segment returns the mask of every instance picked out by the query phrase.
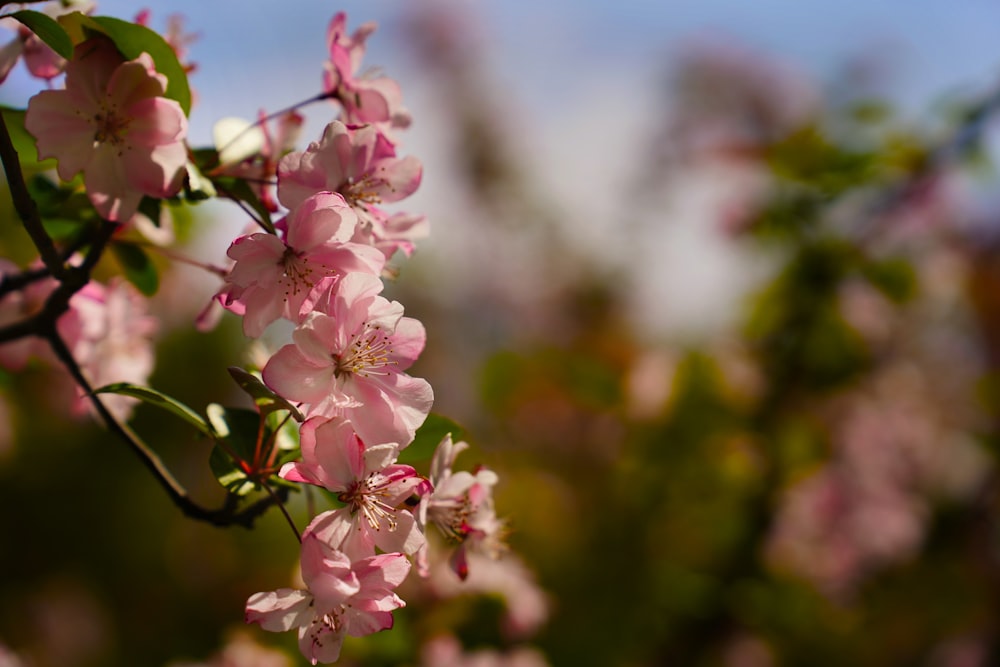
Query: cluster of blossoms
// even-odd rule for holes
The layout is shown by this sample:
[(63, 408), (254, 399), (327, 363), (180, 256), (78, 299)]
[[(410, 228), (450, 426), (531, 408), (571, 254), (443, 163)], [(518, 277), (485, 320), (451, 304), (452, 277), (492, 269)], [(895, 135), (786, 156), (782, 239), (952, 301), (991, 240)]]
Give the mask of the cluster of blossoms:
[(408, 124), (408, 116), (399, 104), (398, 86), (389, 79), (362, 80), (355, 75), (371, 25), (347, 36), (342, 13), (335, 17), (329, 29), (330, 62), (326, 78), (329, 92), (342, 103), (342, 118), (327, 125), (320, 140), (301, 152), (289, 152), (276, 163), (277, 201), (290, 212), (276, 224), (278, 235), (256, 232), (236, 238), (227, 254), (235, 262), (218, 297), (225, 308), (242, 315), (244, 333), (256, 338), (277, 318), (293, 322), (292, 342), (280, 348), (263, 367), (262, 380), (275, 393), (300, 407), (307, 418), (300, 428), (301, 460), (282, 466), (281, 478), (326, 488), (344, 507), (316, 515), (302, 535), (302, 577), (305, 588), (254, 594), (247, 603), (247, 620), (270, 630), (299, 629), (301, 651), (315, 663), (336, 661), (344, 635), (360, 636), (392, 626), (391, 611), (405, 604), (393, 591), (407, 576), (414, 558), (421, 573), (428, 573), (425, 527), (434, 523), (459, 544), (452, 561), (459, 576), (467, 576), (466, 547), (482, 544), (495, 551), (503, 529), (494, 512), (490, 493), (497, 476), (490, 471), (451, 473), (455, 455), (466, 445), (442, 441), (428, 480), (396, 460), (428, 415), (434, 398), (430, 384), (405, 372), (422, 352), (426, 335), (421, 322), (403, 315), (403, 305), (380, 296), (386, 261), (398, 252), (408, 256), (427, 225), (422, 216), (386, 213), (380, 205), (401, 200), (415, 191), (421, 180), (421, 163), (414, 157), (397, 157), (397, 142), (385, 132)]
[[(79, 14), (83, 36), (64, 60), (25, 28), (6, 54), (24, 53), (30, 70), (47, 79), (64, 73), (64, 87), (40, 91), (28, 104), (23, 126), (35, 138), (39, 159), (54, 159), (59, 180), (84, 194), (110, 236), (103, 242), (123, 244), (123, 235), (150, 226), (150, 201), (186, 198), (206, 178), (221, 188), (239, 178), (263, 211), (285, 213), (273, 224), (264, 216), (255, 220), (262, 230), (239, 235), (228, 248), (230, 263), (214, 301), (242, 318), (243, 333), (257, 339), (278, 319), (294, 325), (290, 341), (261, 364), (260, 382), (302, 422), (297, 430), (301, 457), (251, 479), (262, 486), (273, 471), (286, 481), (321, 486), (343, 506), (316, 515), (301, 535), (301, 587), (252, 594), (246, 605), (246, 620), (272, 631), (299, 630), (301, 652), (313, 663), (337, 661), (344, 636), (366, 635), (393, 626), (392, 611), (405, 604), (395, 591), (412, 569), (428, 577), (432, 560), (426, 532), (432, 524), (456, 547), (448, 560), (457, 580), (468, 578), (471, 552), (497, 557), (503, 549), (504, 525), (495, 512), (491, 493), (498, 477), (491, 470), (453, 471), (456, 456), (468, 446), (445, 436), (432, 460), (428, 477), (397, 461), (430, 413), (434, 395), (428, 381), (406, 374), (422, 351), (427, 337), (422, 323), (403, 314), (403, 306), (381, 295), (390, 259), (409, 256), (427, 231), (426, 217), (382, 208), (412, 194), (421, 182), (422, 166), (414, 156), (399, 157), (397, 132), (411, 124), (397, 84), (389, 78), (361, 76), (358, 71), (373, 23), (348, 34), (342, 12), (330, 23), (323, 98), (337, 101), (340, 114), (305, 151), (292, 150), (303, 120), (295, 110), (281, 114), (273, 131), (263, 113), (257, 124), (226, 120), (217, 127), (214, 163), (200, 162), (187, 143), (187, 107), (150, 53), (127, 58), (115, 37), (120, 27)], [(141, 386), (152, 370), (156, 321), (146, 314), (143, 297), (129, 284), (116, 278), (106, 285), (91, 280), (65, 300), (56, 328), (85, 376), (95, 386), (117, 381)], [(0, 292), (0, 324), (12, 324), (50, 308), (60, 283), (52, 270), (39, 269), (37, 279), (4, 262), (0, 275), (28, 287)], [(35, 338), (12, 338), (0, 348), (0, 361), (10, 368), (22, 366), (28, 355), (43, 355)], [(173, 22), (167, 40), (179, 62), (188, 41)], [(117, 419), (128, 419), (131, 399), (115, 395), (109, 406)], [(67, 270), (93, 268), (94, 255), (72, 255)], [(149, 17), (144, 12), (135, 23), (144, 27)]]

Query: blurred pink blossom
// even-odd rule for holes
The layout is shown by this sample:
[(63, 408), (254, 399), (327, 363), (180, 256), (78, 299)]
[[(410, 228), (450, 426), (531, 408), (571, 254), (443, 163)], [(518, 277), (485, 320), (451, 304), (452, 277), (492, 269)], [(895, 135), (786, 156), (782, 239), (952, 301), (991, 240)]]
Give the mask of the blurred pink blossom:
[(134, 215), (143, 196), (166, 197), (176, 194), (182, 186), (187, 156), (184, 140), (187, 133), (187, 120), (179, 103), (164, 96), (168, 79), (156, 71), (151, 57), (144, 53), (127, 63), (111, 42), (103, 38), (93, 38), (76, 46), (74, 57), (66, 67), (66, 89), (41, 91), (29, 100), (24, 126), (37, 138), (39, 158), (56, 158), (59, 177), (67, 182), (82, 172), (88, 196), (102, 217), (112, 221), (126, 222)]

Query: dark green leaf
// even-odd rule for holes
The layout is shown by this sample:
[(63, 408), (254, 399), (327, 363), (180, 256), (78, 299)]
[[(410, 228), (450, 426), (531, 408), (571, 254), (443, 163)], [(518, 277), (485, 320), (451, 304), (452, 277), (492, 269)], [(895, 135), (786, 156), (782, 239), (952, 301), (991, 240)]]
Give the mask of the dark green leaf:
[(444, 437), (450, 433), (454, 441), (460, 441), (464, 436), (465, 430), (455, 422), (439, 414), (431, 413), (417, 431), (413, 442), (401, 452), (397, 462), (410, 464), (431, 459), (438, 445)]
[(219, 152), (214, 148), (203, 148), (193, 149), (190, 154), (192, 162), (203, 172), (209, 172), (219, 166)]
[(217, 177), (212, 180), (220, 195), (248, 205), (258, 214), (257, 220), (269, 233), (276, 234), (276, 230), (271, 222), (270, 213), (250, 186), (245, 180), (232, 177)]
[(225, 451), (221, 446), (217, 445), (212, 450), (209, 461), (210, 468), (218, 481), (228, 492), (241, 496), (246, 495), (255, 489), (257, 485), (252, 481), (240, 467)]
[(302, 422), (304, 418), (297, 408), (268, 388), (258, 377), (238, 367), (229, 367), (228, 372), (244, 391), (252, 398), (262, 414), (266, 415), (273, 411), (288, 410), (296, 420)]
[(133, 244), (115, 243), (110, 247), (119, 263), (126, 278), (130, 282), (144, 295), (151, 296), (158, 290), (159, 280), (156, 267), (142, 248)]
[(55, 167), (55, 160), (47, 160), (39, 162), (35, 139), (25, 128), (24, 124), (25, 110), (6, 107), (0, 107), (0, 111), (11, 138), (14, 147), (20, 160), (23, 171), (38, 171)]
[(160, 226), (161, 211), (162, 205), (162, 199), (144, 196), (140, 202), (138, 209), (139, 213), (145, 215), (156, 227)]
[(186, 166), (186, 177), (184, 183), (184, 188), (185, 198), (189, 201), (194, 202), (203, 201), (215, 197), (219, 194), (209, 178), (207, 178), (197, 164), (189, 162)]
[(206, 420), (191, 408), (171, 397), (151, 388), (122, 382), (110, 384), (94, 390), (94, 394), (109, 393), (128, 396), (139, 399), (145, 403), (159, 407), (174, 414), (195, 427), (204, 435), (215, 438), (215, 434)]
[(221, 485), (231, 492), (240, 495), (245, 495), (257, 487), (257, 483), (249, 477), (248, 472), (253, 470), (256, 462), (262, 462), (269, 454), (269, 447), (273, 446), (272, 430), (266, 427), (261, 435), (262, 446), (261, 451), (257, 452), (258, 434), (262, 424), (262, 418), (258, 411), (240, 408), (230, 408), (215, 404), (210, 404), (207, 409), (208, 420), (218, 435), (219, 444), (214, 449), (210, 458), (210, 467)]
[(74, 237), (81, 230), (81, 222), (75, 219), (46, 217), (42, 219), (42, 223), (45, 230), (52, 239), (56, 241), (68, 241)]
[(46, 14), (30, 10), (20, 10), (9, 15), (16, 19), (28, 28), (59, 55), (68, 60), (73, 56), (73, 45), (69, 36), (60, 24)]
[(168, 81), (165, 96), (178, 102), (186, 115), (190, 112), (191, 96), (186, 72), (178, 60), (175, 51), (158, 33), (144, 26), (116, 18), (103, 16), (91, 17), (76, 12), (60, 17), (59, 21), (69, 33), (77, 33), (98, 32), (108, 37), (126, 59), (134, 59), (143, 53), (148, 53), (153, 60), (157, 71), (165, 76)]

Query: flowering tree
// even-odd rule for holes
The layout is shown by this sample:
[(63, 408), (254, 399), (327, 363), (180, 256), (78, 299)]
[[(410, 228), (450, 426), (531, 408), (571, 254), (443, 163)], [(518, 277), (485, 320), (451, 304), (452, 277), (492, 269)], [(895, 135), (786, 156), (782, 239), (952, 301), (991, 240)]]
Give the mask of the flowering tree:
[[(627, 123), (602, 121), (579, 147), (599, 159), (557, 171), (587, 184), (587, 196), (568, 203), (530, 161), (544, 154), (527, 123), (510, 124), (509, 86), (492, 85), (458, 5), (410, 4), (400, 32), (433, 95), (441, 143), (451, 148), (448, 211), (462, 222), (436, 238), (453, 251), (437, 258), (425, 216), (407, 209), (426, 174), (406, 142), (427, 126), (405, 108), (399, 84), (371, 67), (365, 47), (380, 34), (337, 13), (325, 26), (327, 54), (303, 103), (216, 121), (210, 146), (194, 146), (187, 127), (198, 77), (177, 18), (158, 35), (147, 11), (130, 21), (98, 15), (90, 4), (38, 4), (38, 12), (0, 3), (11, 40), (0, 49), (0, 77), (25, 70), (40, 85), (29, 103), (0, 110), (6, 224), (0, 225), (0, 515), (0, 642), (1, 667), (157, 664), (177, 667), (280, 667), (321, 662), (432, 667), (583, 665), (991, 665), (1000, 657), (1000, 477), (998, 471), (1000, 329), (996, 173), (982, 169), (987, 124), (1000, 110), (1000, 93), (960, 102), (928, 129), (840, 82), (832, 94), (754, 53), (716, 44), (682, 53), (638, 146), (627, 146)], [(740, 275), (743, 303), (722, 304), (725, 320), (686, 336), (659, 329), (672, 263), (685, 264), (680, 290), (704, 302), (698, 262), (683, 262), (664, 233), (681, 225), (714, 234), (734, 264), (750, 259), (754, 272)], [(442, 406), (479, 435), (484, 466)], [(218, 239), (223, 218), (242, 230)], [(312, 113), (324, 129), (302, 137)], [(603, 223), (607, 242), (586, 249)], [(615, 168), (612, 145), (629, 149)]]
[[(393, 627), (393, 611), (407, 604), (396, 591), (413, 569), (426, 578), (434, 562), (449, 558), (425, 533), (433, 523), (456, 548), (451, 560), (456, 581), (469, 577), (469, 552), (499, 556), (505, 526), (493, 513), (494, 472), (452, 472), (459, 428), (431, 411), (434, 394), (429, 382), (405, 373), (423, 351), (427, 336), (422, 324), (381, 294), (391, 263), (411, 254), (428, 229), (424, 216), (382, 208), (409, 197), (421, 183), (422, 165), (415, 156), (401, 156), (400, 131), (411, 123), (396, 81), (360, 75), (366, 40), (375, 29), (368, 23), (350, 33), (343, 12), (330, 20), (323, 91), (293, 107), (250, 123), (224, 119), (216, 128), (216, 146), (190, 146), (187, 116), (192, 106), (183, 36), (175, 27), (164, 36), (147, 27), (147, 12), (133, 22), (94, 14), (93, 6), (51, 3), (42, 12), (23, 8), (5, 15), (19, 30), (0, 63), (4, 77), (22, 54), (30, 72), (49, 84), (21, 110), (5, 108), (0, 115), (0, 155), (16, 212), (38, 256), (22, 267), (4, 258), (0, 284), (0, 348), (4, 368), (14, 372), (40, 360), (66, 372), (76, 388), (73, 411), (90, 411), (122, 445), (131, 449), (182, 513), (199, 522), (250, 527), (273, 507), (283, 514), (301, 548), (301, 586), (268, 592), (247, 591), (246, 620), (270, 631), (297, 631), (301, 653), (313, 664), (337, 661), (344, 637), (369, 635)], [(198, 264), (171, 249), (170, 222), (174, 215), (209, 198), (232, 201), (247, 220), (248, 230), (218, 252), (232, 260), (226, 268), (203, 266), (218, 291), (198, 324), (207, 328), (220, 307), (241, 318), (244, 335), (257, 340), (279, 319), (292, 327), (291, 342), (246, 368), (228, 368), (251, 408), (210, 404), (203, 413), (146, 384), (156, 360), (151, 338), (158, 325), (145, 304), (159, 289), (163, 260)], [(220, 507), (206, 507), (194, 499), (128, 422), (137, 400), (164, 409), (214, 444), (211, 469), (228, 493)], [(302, 533), (284, 505), (303, 485), (321, 488), (332, 509), (317, 512)], [(296, 151), (301, 106), (323, 102), (334, 110), (321, 138)], [(432, 458), (435, 466), (423, 477), (410, 463)]]

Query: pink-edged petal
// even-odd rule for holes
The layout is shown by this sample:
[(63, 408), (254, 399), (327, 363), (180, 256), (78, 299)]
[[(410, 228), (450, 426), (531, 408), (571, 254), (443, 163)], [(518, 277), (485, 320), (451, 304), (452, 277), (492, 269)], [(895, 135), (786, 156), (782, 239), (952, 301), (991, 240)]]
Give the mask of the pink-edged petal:
[(411, 567), (409, 560), (402, 553), (388, 553), (365, 559), (355, 564), (354, 570), (358, 577), (361, 589), (356, 599), (377, 599), (381, 596), (388, 594), (389, 590), (397, 587), (406, 579)]
[(326, 243), (333, 242), (343, 243), (350, 240), (357, 224), (357, 216), (347, 204), (342, 195), (335, 192), (323, 191), (310, 196), (295, 208), (288, 217), (288, 244), (300, 250), (309, 250)]
[(305, 625), (309, 622), (314, 614), (312, 608), (313, 596), (306, 591), (287, 588), (283, 588), (276, 591), (257, 593), (249, 598), (246, 606), (245, 619), (247, 623), (259, 623), (264, 630), (280, 632)]
[[(345, 616), (346, 633), (351, 636), (358, 637), (366, 636), (383, 630), (392, 629), (394, 622), (393, 617), (388, 611), (351, 609)], [(393, 595), (401, 603), (391, 608), (395, 609), (406, 605), (400, 599)]]
[(75, 45), (73, 58), (66, 65), (66, 91), (77, 104), (83, 104), (96, 111), (106, 97), (109, 81), (116, 68), (123, 63), (121, 55), (108, 38), (96, 37)]
[(186, 150), (182, 142), (177, 141), (169, 144), (158, 145), (147, 151), (134, 148), (125, 152), (120, 158), (126, 173), (129, 186), (142, 194), (159, 198), (172, 196), (178, 192), (183, 183), (183, 178), (185, 174)]
[(91, 159), (93, 151), (93, 130), (90, 121), (74, 113), (73, 107), (67, 99), (67, 92), (60, 90), (39, 92), (29, 100), (28, 109), (25, 118), (25, 127), (36, 138), (39, 157), (43, 159), (58, 158), (57, 170), (62, 180), (70, 180), (83, 169)]
[(279, 472), (279, 477), (286, 480), (294, 482), (303, 483), (326, 487), (326, 479), (319, 475), (317, 469), (313, 466), (308, 465), (301, 462), (291, 462), (283, 465)]
[(130, 143), (143, 146), (154, 146), (176, 142), (187, 134), (188, 122), (178, 102), (162, 97), (147, 97), (134, 102), (126, 111), (133, 120), (129, 124), (127, 136)]
[(109, 97), (119, 103), (123, 108), (127, 108), (137, 101), (145, 98), (160, 97), (165, 93), (167, 78), (163, 75), (157, 72), (150, 56), (143, 52), (139, 57), (134, 60), (123, 63), (115, 68), (107, 84), (106, 90)]
[(100, 215), (108, 221), (125, 222), (136, 213), (143, 194), (129, 186), (129, 176), (126, 172), (124, 162), (117, 157), (116, 150), (111, 144), (103, 143), (92, 149), (92, 157), (85, 170), (84, 181), (90, 200)]
[(349, 242), (316, 249), (312, 256), (315, 260), (328, 267), (334, 268), (341, 273), (364, 273), (376, 276), (380, 274), (385, 265), (386, 257), (376, 248), (358, 243)]
[(303, 355), (295, 345), (285, 345), (266, 364), (262, 374), (264, 382), (278, 394), (290, 400), (308, 403), (318, 403), (328, 396), (334, 384), (334, 367), (330, 365), (323, 367), (318, 367)]
[(24, 42), (24, 57), (25, 65), (32, 76), (44, 79), (51, 79), (62, 73), (65, 68), (67, 61), (59, 55), (40, 39), (32, 34)]
[[(393, 422), (395, 427), (405, 429), (408, 436), (405, 442), (411, 442), (416, 430), (425, 420), (433, 404), (433, 391), (430, 384), (425, 379), (412, 377), (404, 374), (392, 374), (374, 379), (370, 382), (387, 399), (393, 410)], [(372, 396), (367, 388), (359, 392), (366, 397)]]
[(392, 337), (393, 359), (396, 363), (396, 368), (401, 371), (405, 370), (413, 364), (422, 352), (426, 343), (426, 330), (422, 323), (413, 318), (402, 317), (396, 325), (394, 334)]
[(292, 334), (293, 343), (298, 347), (300, 354), (317, 367), (333, 364), (332, 352), (342, 348), (346, 343), (340, 326), (335, 318), (320, 312), (314, 312), (307, 316), (301, 325)]
[(325, 664), (334, 663), (339, 659), (346, 627), (333, 627), (326, 618), (317, 616), (309, 626), (301, 629), (299, 639), (299, 648), (303, 655), (314, 665), (321, 663)]
[(367, 444), (364, 453), (364, 467), (366, 471), (383, 471), (387, 468), (405, 467), (413, 470), (410, 466), (389, 466), (397, 458), (399, 451), (399, 447), (397, 443), (383, 443), (372, 445)]
[(341, 547), (350, 534), (357, 532), (356, 525), (349, 508), (346, 507), (324, 512), (316, 516), (307, 528), (307, 532), (312, 533), (318, 539), (334, 548), (347, 552)]
[(309, 591), (315, 599), (317, 609), (321, 611), (338, 607), (361, 590), (358, 576), (352, 571), (350, 559), (342, 552), (333, 548), (308, 529), (303, 535), (301, 557), (302, 575)]
[(364, 456), (364, 445), (356, 435), (352, 424), (345, 420), (332, 420), (324, 423), (316, 430), (317, 444), (314, 453), (316, 465), (323, 469), (333, 486), (328, 488), (332, 491), (342, 491), (347, 489), (354, 483), (364, 478), (366, 474)]
[(419, 187), (422, 177), (422, 164), (416, 157), (409, 156), (398, 160), (383, 160), (374, 171), (374, 175), (381, 181), (374, 190), (384, 202), (395, 202), (412, 195)]
[(384, 552), (391, 553), (402, 553), (410, 555), (415, 554), (424, 544), (426, 540), (424, 535), (411, 513), (405, 510), (400, 510), (395, 513), (396, 525), (391, 529), (387, 526), (381, 526), (379, 530), (372, 531), (375, 544)]
[(282, 274), (281, 265), (287, 246), (273, 234), (255, 233), (237, 238), (229, 247), (227, 255), (236, 262), (227, 277), (227, 281), (243, 287), (253, 284), (264, 286), (276, 285)]

